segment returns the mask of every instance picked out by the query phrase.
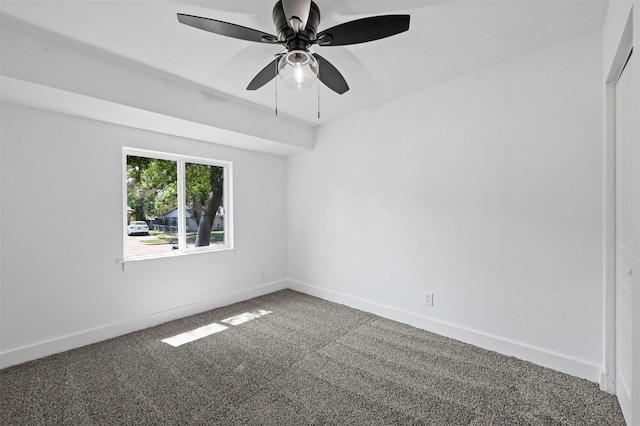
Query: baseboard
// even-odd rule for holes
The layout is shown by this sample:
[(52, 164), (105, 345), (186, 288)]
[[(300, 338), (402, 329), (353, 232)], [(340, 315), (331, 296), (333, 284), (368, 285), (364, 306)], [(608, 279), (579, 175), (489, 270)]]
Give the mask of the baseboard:
[(31, 345), (10, 350), (0, 353), (0, 369), (94, 343), (160, 324), (177, 319), (186, 317), (210, 310), (274, 292), (286, 288), (287, 281), (277, 281), (234, 292), (223, 294), (213, 298), (196, 302), (191, 304), (175, 307), (170, 309), (120, 321), (103, 326), (56, 338)]
[(432, 332), (437, 334), (520, 359), (548, 368), (598, 383), (600, 382), (601, 367), (596, 365), (555, 353), (520, 342), (514, 341), (438, 320), (342, 293), (290, 279), (287, 285), (290, 289), (374, 314)]

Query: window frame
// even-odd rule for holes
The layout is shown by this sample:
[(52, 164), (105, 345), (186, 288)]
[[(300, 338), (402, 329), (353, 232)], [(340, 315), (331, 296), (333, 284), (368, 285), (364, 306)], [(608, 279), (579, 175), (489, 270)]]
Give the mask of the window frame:
[[(233, 163), (230, 161), (178, 154), (130, 147), (122, 147), (122, 196), (123, 204), (122, 208), (123, 218), (122, 234), (123, 238), (123, 262), (170, 257), (174, 257), (198, 253), (230, 251), (234, 249), (233, 214)], [(127, 227), (128, 223), (127, 207), (128, 203), (127, 196), (127, 156), (134, 156), (166, 160), (176, 162), (177, 183), (178, 223), (178, 249), (167, 252), (132, 255), (128, 253)], [(187, 163), (201, 164), (223, 168), (223, 190), (222, 207), (224, 214), (224, 243), (201, 247), (187, 247), (186, 238), (187, 228), (185, 171)]]

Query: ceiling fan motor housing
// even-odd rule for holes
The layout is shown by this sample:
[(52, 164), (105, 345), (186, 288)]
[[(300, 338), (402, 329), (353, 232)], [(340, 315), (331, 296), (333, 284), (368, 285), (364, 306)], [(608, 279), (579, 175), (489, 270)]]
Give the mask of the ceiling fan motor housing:
[(306, 27), (297, 33), (292, 29), (286, 18), (283, 6), (282, 1), (278, 1), (275, 5), (273, 11), (272, 16), (278, 35), (278, 39), (284, 43), (288, 50), (302, 50), (307, 51), (309, 46), (316, 40), (317, 29), (320, 22), (320, 11), (317, 5), (312, 0), (309, 12)]

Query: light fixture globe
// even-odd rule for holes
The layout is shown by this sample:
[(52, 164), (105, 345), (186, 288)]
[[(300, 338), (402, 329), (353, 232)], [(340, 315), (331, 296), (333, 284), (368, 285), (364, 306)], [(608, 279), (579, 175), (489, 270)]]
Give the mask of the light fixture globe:
[(287, 88), (294, 90), (306, 90), (314, 86), (318, 73), (318, 62), (309, 52), (302, 50), (292, 50), (285, 54), (278, 62), (278, 74)]

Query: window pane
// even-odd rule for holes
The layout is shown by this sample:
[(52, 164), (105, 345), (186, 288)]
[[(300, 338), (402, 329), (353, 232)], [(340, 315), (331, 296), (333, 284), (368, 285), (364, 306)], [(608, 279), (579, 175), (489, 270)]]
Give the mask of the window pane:
[(224, 167), (186, 162), (185, 166), (186, 224), (187, 247), (203, 247), (217, 244), (221, 245), (225, 243), (224, 214), (223, 202), (224, 198)]
[(179, 227), (177, 203), (177, 165), (176, 161), (127, 155), (127, 256), (145, 255), (157, 253), (170, 252), (178, 248), (178, 231)]

